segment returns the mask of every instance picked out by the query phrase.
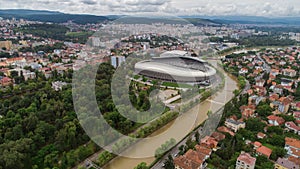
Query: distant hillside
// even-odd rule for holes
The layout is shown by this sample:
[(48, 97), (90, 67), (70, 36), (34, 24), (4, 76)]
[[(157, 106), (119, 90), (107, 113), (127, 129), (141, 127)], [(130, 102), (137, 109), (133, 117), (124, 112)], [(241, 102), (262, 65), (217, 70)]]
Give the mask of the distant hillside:
[(215, 21), (216, 22), (224, 24), (256, 24), (279, 25), (300, 25), (300, 17), (270, 17), (252, 16), (200, 16), (198, 17), (204, 18)]
[(14, 9), (10, 9), (8, 10), (0, 10), (0, 17), (7, 18), (14, 18), (12, 17), (19, 19), (21, 18), (34, 21), (49, 22), (59, 23), (63, 23), (71, 20), (75, 23), (81, 24), (92, 23), (97, 23), (109, 20), (110, 19), (104, 16), (87, 15), (81, 14), (67, 14), (59, 12), (48, 11), (38, 10), (34, 10)]
[(211, 19), (196, 18), (183, 18), (185, 19), (191, 23), (197, 26), (206, 25), (219, 25), (220, 23), (221, 22), (210, 20)]

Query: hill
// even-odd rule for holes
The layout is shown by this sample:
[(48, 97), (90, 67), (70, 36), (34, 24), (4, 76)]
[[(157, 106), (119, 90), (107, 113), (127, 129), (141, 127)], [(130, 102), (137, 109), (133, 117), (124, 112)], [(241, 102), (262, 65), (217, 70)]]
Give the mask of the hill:
[(28, 20), (45, 22), (62, 23), (69, 21), (73, 21), (75, 23), (81, 24), (92, 23), (96, 23), (103, 22), (108, 20), (110, 19), (104, 16), (89, 15), (81, 14), (67, 14), (59, 12), (53, 11), (35, 10), (15, 9), (8, 9), (6, 10), (0, 10), (0, 17), (5, 18), (11, 18), (24, 19)]

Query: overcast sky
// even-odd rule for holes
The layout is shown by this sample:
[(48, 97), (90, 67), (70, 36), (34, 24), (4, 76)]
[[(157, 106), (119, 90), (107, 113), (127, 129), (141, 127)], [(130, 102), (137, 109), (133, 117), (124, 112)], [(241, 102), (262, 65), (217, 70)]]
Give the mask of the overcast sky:
[(15, 8), (20, 9), (34, 9), (58, 11), (68, 13), (80, 13), (101, 15), (112, 14), (128, 14), (138, 12), (159, 12), (168, 13), (174, 15), (206, 15), (210, 16), (219, 15), (237, 15), (260, 16), (300, 16), (300, 0), (0, 0), (0, 8), (5, 9), (11, 9)]

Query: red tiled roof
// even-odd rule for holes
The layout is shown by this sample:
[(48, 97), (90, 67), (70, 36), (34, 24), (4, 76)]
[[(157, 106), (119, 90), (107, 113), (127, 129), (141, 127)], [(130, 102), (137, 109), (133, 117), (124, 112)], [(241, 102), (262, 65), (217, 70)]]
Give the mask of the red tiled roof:
[(201, 138), (200, 145), (208, 146), (206, 147), (210, 148), (214, 148), (217, 147), (218, 141), (215, 141), (217, 140), (209, 136), (207, 136), (205, 137), (202, 139)]
[(289, 159), (289, 161), (291, 161), (300, 166), (300, 158), (297, 158), (293, 156), (291, 156), (287, 159)]
[(207, 156), (211, 156), (210, 155), (212, 151), (212, 150), (206, 147), (200, 145), (196, 145), (195, 147), (196, 151), (203, 154)]
[(226, 138), (227, 137), (223, 134), (218, 132), (215, 132), (210, 136), (216, 139), (218, 141), (220, 141)]
[(300, 102), (297, 102), (296, 105), (297, 108), (300, 108)]
[(277, 121), (277, 123), (281, 125), (282, 124), (286, 121), (281, 117), (275, 116), (276, 115), (271, 115), (267, 117), (269, 120), (273, 121)]
[(293, 122), (286, 122), (285, 125), (288, 126), (288, 127), (298, 131), (300, 131), (300, 127), (298, 126)]
[(290, 146), (295, 147), (300, 149), (300, 140), (299, 140), (292, 138), (286, 137), (285, 140), (285, 144)]
[(267, 135), (261, 132), (260, 131), (257, 135), (257, 137), (259, 137), (263, 138)]
[(257, 150), (256, 148), (256, 152), (264, 155), (268, 157), (269, 158), (272, 152), (272, 150), (264, 146), (259, 147)]
[(4, 83), (8, 83), (12, 81), (12, 79), (7, 77), (3, 77), (5, 78), (1, 79), (1, 82)]
[(260, 142), (256, 141), (252, 144), (257, 147), (261, 147), (262, 145)]
[(226, 127), (224, 126), (220, 126), (222, 127), (218, 127), (217, 130), (220, 132), (228, 133), (232, 136), (233, 136), (236, 134), (230, 130)]

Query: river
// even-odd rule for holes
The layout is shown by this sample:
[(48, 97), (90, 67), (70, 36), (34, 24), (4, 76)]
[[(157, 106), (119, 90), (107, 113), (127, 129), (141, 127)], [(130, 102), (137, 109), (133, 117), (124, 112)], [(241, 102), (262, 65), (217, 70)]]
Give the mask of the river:
[[(165, 126), (153, 133), (149, 138), (141, 140), (123, 153), (122, 156), (118, 156), (105, 166), (102, 168), (107, 169), (132, 169), (140, 163), (145, 162), (149, 165), (155, 160), (154, 155), (155, 150), (171, 138), (173, 138), (177, 141), (182, 139), (195, 127), (204, 122), (207, 118), (207, 113), (210, 109), (213, 112), (217, 111), (220, 108), (226, 103), (233, 98), (233, 90), (238, 89), (236, 81), (228, 75), (224, 73), (225, 77), (225, 87), (211, 98), (204, 102), (200, 103)], [(214, 65), (217, 63), (213, 63)]]

